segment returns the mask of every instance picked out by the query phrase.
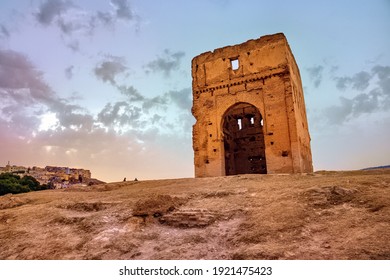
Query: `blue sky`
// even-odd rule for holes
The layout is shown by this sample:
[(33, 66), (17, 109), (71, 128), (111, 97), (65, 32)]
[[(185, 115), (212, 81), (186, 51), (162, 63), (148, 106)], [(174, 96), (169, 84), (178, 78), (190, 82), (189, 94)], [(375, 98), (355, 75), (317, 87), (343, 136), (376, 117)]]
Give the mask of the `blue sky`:
[(239, 1), (221, 0), (199, 1), (142, 1), (110, 0), (87, 1), (65, 0), (19, 1), (3, 0), (0, 5), (0, 165), (5, 165), (9, 159), (13, 164), (29, 166), (59, 165), (92, 169), (92, 176), (108, 181), (137, 178), (144, 179), (193, 177), (192, 125), (195, 121), (191, 114), (191, 59), (200, 53), (228, 45), (238, 44), (264, 35), (282, 32), (286, 35), (300, 69), (304, 90), (315, 170), (356, 169), (371, 166), (390, 164), (390, 1), (383, 0), (363, 1)]

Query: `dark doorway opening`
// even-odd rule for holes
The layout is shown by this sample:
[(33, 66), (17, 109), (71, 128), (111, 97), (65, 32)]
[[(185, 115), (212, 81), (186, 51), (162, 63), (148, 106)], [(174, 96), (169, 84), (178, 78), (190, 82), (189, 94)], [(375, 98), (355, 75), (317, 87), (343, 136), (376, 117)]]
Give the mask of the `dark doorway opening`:
[(258, 109), (253, 105), (246, 103), (238, 103), (228, 109), (224, 116), (223, 124), (225, 159), (225, 175), (248, 174), (267, 174), (265, 152), (265, 146), (263, 130), (263, 119)]

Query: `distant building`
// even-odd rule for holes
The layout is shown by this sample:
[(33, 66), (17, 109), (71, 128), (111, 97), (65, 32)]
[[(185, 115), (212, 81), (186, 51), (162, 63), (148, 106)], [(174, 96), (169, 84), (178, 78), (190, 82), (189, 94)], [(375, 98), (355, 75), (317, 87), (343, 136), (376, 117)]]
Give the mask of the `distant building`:
[(66, 167), (48, 166), (44, 168), (33, 166), (35, 167), (30, 168), (19, 166), (12, 165), (12, 167), (9, 162), (5, 167), (0, 167), (0, 173), (17, 173), (21, 176), (29, 175), (33, 177), (42, 184), (52, 184), (53, 187), (58, 188), (64, 188), (76, 184), (88, 185), (91, 181), (91, 174), (90, 170)]
[(0, 174), (3, 173), (26, 173), (28, 168), (22, 166), (18, 166), (14, 165), (11, 166), (9, 160), (7, 164), (5, 167), (1, 167), (0, 170)]
[(63, 179), (63, 180), (81, 183), (86, 180), (91, 178), (91, 174), (90, 170), (81, 169), (65, 167), (47, 166), (46, 165), (45, 170), (45, 171)]

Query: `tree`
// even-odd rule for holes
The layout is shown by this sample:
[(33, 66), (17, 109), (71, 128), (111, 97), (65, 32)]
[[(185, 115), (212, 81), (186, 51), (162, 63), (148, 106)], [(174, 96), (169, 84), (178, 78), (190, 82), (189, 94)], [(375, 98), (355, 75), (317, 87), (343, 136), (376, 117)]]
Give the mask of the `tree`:
[(24, 177), (20, 179), (20, 184), (25, 185), (26, 185), (30, 188), (29, 189), (34, 191), (41, 190), (41, 186), (40, 184), (34, 177), (30, 176), (24, 176)]
[(0, 195), (2, 195), (10, 193), (14, 194), (27, 192), (32, 191), (37, 191), (46, 189), (49, 187), (46, 185), (40, 185), (40, 184), (34, 177), (30, 176), (25, 176), (21, 178), (19, 175), (17, 175), (10, 173), (2, 173), (4, 174), (0, 174)]

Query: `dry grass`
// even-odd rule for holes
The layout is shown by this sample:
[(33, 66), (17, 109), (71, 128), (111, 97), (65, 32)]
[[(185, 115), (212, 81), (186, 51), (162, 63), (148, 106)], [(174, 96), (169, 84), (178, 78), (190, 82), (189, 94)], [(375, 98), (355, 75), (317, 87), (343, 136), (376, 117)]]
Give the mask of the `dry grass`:
[[(305, 175), (249, 175), (196, 179), (163, 180), (113, 183), (99, 186), (61, 190), (52, 190), (0, 197), (0, 259), (390, 259), (390, 170), (342, 172), (322, 171)], [(182, 224), (176, 221), (183, 218)]]

